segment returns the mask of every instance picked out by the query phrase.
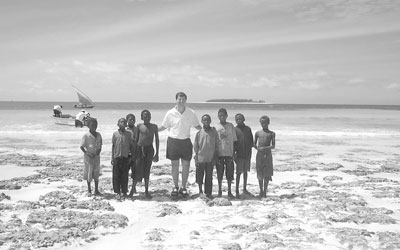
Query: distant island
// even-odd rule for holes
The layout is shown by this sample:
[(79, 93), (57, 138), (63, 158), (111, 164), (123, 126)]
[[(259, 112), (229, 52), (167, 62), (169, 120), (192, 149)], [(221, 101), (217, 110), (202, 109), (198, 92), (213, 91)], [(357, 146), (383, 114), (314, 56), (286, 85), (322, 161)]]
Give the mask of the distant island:
[(212, 99), (205, 101), (208, 102), (221, 102), (238, 103), (265, 103), (265, 101), (263, 100), (258, 100), (258, 101), (251, 99), (239, 99), (233, 98), (231, 99)]

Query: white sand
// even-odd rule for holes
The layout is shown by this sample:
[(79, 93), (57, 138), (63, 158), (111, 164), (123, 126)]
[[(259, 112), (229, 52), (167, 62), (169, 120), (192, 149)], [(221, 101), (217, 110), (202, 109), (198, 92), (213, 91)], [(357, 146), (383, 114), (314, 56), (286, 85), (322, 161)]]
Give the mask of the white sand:
[[(393, 211), (389, 216), (396, 220), (395, 224), (339, 222), (328, 220), (328, 216), (335, 216), (335, 211), (316, 213), (316, 205), (322, 206), (326, 202), (298, 197), (291, 200), (276, 202), (270, 199), (262, 200), (232, 200), (232, 206), (222, 207), (208, 207), (201, 198), (177, 202), (171, 201), (166, 197), (165, 201), (141, 200), (118, 202), (114, 200), (110, 201), (116, 212), (125, 215), (129, 220), (128, 227), (118, 229), (112, 234), (102, 235), (113, 230), (100, 228), (95, 231), (99, 238), (89, 244), (79, 239), (71, 239), (68, 246), (55, 246), (54, 249), (71, 249), (100, 250), (105, 249), (221, 249), (227, 243), (238, 243), (242, 249), (265, 249), (271, 242), (259, 242), (258, 239), (270, 235), (276, 235), (285, 245), (274, 249), (363, 249), (363, 246), (351, 246), (347, 243), (341, 243), (332, 230), (343, 228), (364, 229), (375, 233), (371, 236), (365, 236), (369, 245), (368, 249), (379, 249), (380, 242), (376, 233), (385, 232), (400, 233), (400, 198), (376, 198), (370, 186), (348, 185), (350, 183), (363, 183), (367, 177), (380, 177), (389, 179), (394, 188), (400, 186), (400, 174), (379, 172), (365, 176), (358, 176), (343, 172), (343, 170), (353, 170), (361, 167), (379, 171), (383, 163), (392, 162), (399, 165), (398, 147), (386, 140), (375, 140), (373, 144), (362, 138), (354, 138), (345, 145), (324, 145), (324, 138), (317, 141), (304, 141), (299, 145), (299, 138), (285, 138), (273, 153), (275, 165), (305, 166), (334, 163), (343, 164), (343, 168), (334, 171), (310, 170), (287, 171), (285, 172), (275, 171), (268, 194), (269, 197), (311, 192), (315, 190), (326, 190), (361, 196), (369, 208), (385, 208)], [(4, 193), (12, 197), (10, 201), (2, 201), (12, 203), (20, 200), (37, 201), (40, 196), (57, 189), (62, 185), (78, 185), (83, 192), (86, 188), (86, 183), (67, 179), (65, 182), (50, 182), (46, 184), (33, 184), (20, 190), (3, 190)], [(22, 168), (14, 166), (0, 166), (0, 171), (7, 172), (7, 176), (2, 179), (33, 174), (34, 168)], [(278, 224), (248, 232), (239, 232), (229, 228), (233, 225), (268, 225), (276, 216)], [(305, 183), (311, 180), (316, 181), (320, 186), (305, 187), (304, 190), (281, 188), (286, 182)], [(164, 205), (172, 205), (181, 210), (181, 214), (158, 217)], [(258, 194), (258, 184), (254, 170), (249, 173), (248, 190), (254, 194)], [(324, 181), (325, 176), (335, 176), (343, 178), (330, 183)], [(154, 233), (160, 236), (159, 240), (151, 240), (148, 236)], [(6, 221), (11, 217), (3, 212), (1, 220)], [(190, 187), (190, 193), (198, 193), (195, 185)], [(104, 171), (103, 178), (111, 175), (110, 171)], [(190, 184), (194, 182), (193, 172), (189, 178)], [(157, 165), (162, 165), (169, 162), (164, 159)], [(305, 236), (297, 236), (297, 232), (303, 232)], [(103, 159), (101, 163), (108, 164), (108, 160)], [(138, 190), (142, 193), (143, 187), (139, 185)], [(315, 238), (322, 238), (322, 242), (315, 241)], [(158, 188), (154, 186), (150, 186), (150, 191)], [(161, 177), (151, 176), (153, 180)], [(77, 197), (82, 200), (88, 197)], [(214, 196), (217, 190), (213, 188)], [(214, 178), (214, 187), (217, 182)], [(223, 187), (227, 186), (225, 181)], [(382, 185), (377, 183), (377, 187)]]

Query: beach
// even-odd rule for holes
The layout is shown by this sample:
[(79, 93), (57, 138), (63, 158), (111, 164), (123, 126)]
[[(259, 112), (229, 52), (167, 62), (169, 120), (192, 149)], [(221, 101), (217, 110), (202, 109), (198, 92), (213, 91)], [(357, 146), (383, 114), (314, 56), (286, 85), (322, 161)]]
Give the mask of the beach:
[[(16, 108), (1, 108), (0, 122), (0, 249), (109, 249), (115, 247), (124, 249), (400, 249), (400, 122), (399, 108), (365, 107), (329, 107), (309, 106), (277, 108), (272, 106), (228, 106), (228, 121), (234, 123), (234, 114), (243, 113), (254, 134), (260, 127), (257, 119), (262, 115), (268, 115), (271, 119), (270, 129), (276, 132), (276, 147), (273, 151), (274, 175), (268, 189), (266, 198), (258, 199), (258, 183), (255, 170), (255, 150), (253, 154), (251, 170), (249, 174), (248, 187), (251, 195), (242, 194), (238, 199), (228, 199), (225, 180), (222, 198), (216, 198), (217, 181), (214, 169), (213, 194), (215, 198), (211, 200), (197, 194), (194, 162), (191, 163), (188, 188), (190, 194), (188, 198), (176, 200), (169, 196), (172, 186), (170, 162), (165, 158), (166, 132), (160, 132), (160, 161), (153, 164), (150, 177), (150, 191), (152, 199), (145, 199), (143, 183), (138, 185), (138, 193), (131, 199), (118, 202), (112, 192), (111, 173), (111, 135), (117, 128), (116, 121), (130, 113), (135, 114), (137, 123), (141, 122), (139, 115), (146, 104), (131, 107), (122, 105), (104, 108), (96, 108), (88, 112), (99, 121), (98, 131), (103, 136), (103, 149), (101, 155), (102, 174), (100, 178), (100, 196), (87, 196), (86, 182), (82, 180), (83, 166), (83, 155), (79, 148), (80, 139), (88, 129), (54, 125), (50, 119), (51, 106), (33, 104)], [(152, 123), (160, 124), (165, 113), (172, 105), (151, 105)], [(217, 122), (217, 107), (204, 104), (194, 108), (198, 116), (209, 112), (212, 118), (212, 124)], [(79, 111), (71, 108), (64, 111), (73, 114)], [(196, 132), (193, 128), (191, 132), (192, 141)]]

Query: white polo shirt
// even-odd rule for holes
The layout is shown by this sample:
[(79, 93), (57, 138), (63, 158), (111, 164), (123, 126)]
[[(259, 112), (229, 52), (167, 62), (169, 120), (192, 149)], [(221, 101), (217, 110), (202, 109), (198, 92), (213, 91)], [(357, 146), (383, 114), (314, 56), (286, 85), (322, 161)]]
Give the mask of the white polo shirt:
[(192, 109), (186, 107), (182, 115), (175, 107), (167, 111), (162, 122), (162, 126), (168, 129), (168, 136), (172, 138), (179, 139), (185, 139), (190, 138), (190, 130), (192, 126), (195, 127), (200, 125), (199, 121), (195, 113)]

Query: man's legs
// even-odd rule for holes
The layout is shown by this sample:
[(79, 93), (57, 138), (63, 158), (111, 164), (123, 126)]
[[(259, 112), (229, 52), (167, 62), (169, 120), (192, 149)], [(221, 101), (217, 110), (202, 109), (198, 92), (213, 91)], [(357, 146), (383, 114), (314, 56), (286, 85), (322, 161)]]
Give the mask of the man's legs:
[[(189, 161), (187, 160), (181, 159), (182, 169), (182, 188), (186, 189), (187, 182), (189, 174), (190, 163), (190, 159)], [(178, 169), (178, 175), (179, 173), (179, 167)]]
[(171, 160), (172, 170), (172, 179), (173, 177), (174, 186), (177, 188), (179, 188), (179, 160)]

